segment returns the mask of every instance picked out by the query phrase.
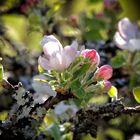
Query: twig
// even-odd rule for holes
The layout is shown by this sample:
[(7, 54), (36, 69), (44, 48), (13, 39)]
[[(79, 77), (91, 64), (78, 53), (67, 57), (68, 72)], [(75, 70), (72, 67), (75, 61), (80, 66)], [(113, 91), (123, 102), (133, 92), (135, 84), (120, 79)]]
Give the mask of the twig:
[(111, 119), (123, 114), (127, 114), (131, 115), (135, 113), (140, 113), (140, 106), (134, 107), (125, 107), (121, 101), (119, 100), (116, 101), (111, 103), (105, 104), (107, 105), (98, 106), (94, 104), (91, 105), (86, 108), (83, 108), (78, 111), (74, 117), (67, 121), (74, 123), (72, 124), (74, 125), (71, 130), (73, 131), (73, 140), (78, 140), (80, 135), (80, 134), (85, 133), (87, 134), (90, 133), (92, 137), (96, 137), (97, 133), (97, 129), (98, 123), (100, 120), (109, 119)]

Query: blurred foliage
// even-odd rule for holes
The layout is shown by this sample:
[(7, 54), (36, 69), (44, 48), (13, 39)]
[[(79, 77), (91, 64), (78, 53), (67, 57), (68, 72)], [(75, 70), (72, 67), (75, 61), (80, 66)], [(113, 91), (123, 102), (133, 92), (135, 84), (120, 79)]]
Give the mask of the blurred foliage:
[(140, 13), (139, 15), (140, 11), (140, 1), (138, 0), (133, 1), (135, 0), (119, 0), (121, 5), (123, 9), (122, 17), (123, 16), (129, 17), (129, 18), (134, 21), (138, 21), (140, 18)]

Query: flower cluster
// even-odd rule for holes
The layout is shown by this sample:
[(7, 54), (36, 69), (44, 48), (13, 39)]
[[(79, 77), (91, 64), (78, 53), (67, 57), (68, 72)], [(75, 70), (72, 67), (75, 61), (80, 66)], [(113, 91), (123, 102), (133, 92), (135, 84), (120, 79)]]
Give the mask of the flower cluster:
[(118, 26), (118, 30), (115, 35), (114, 38), (114, 40), (116, 44), (119, 48), (129, 50), (131, 52), (133, 52), (137, 50), (140, 50), (140, 45), (139, 47), (140, 41), (140, 30), (139, 32), (137, 24), (132, 23), (128, 18), (123, 18), (123, 19), (119, 21)]
[[(99, 67), (100, 59), (100, 57), (98, 53), (95, 49), (83, 49), (79, 51), (78, 50), (78, 43), (75, 41), (70, 45), (63, 47), (62, 48), (62, 44), (52, 35), (48, 35), (50, 36), (44, 36), (43, 41), (42, 39), (41, 44), (43, 47), (43, 55), (40, 56), (38, 60), (39, 66), (42, 70), (43, 73), (46, 78), (42, 79), (40, 75), (35, 77), (36, 81), (33, 82), (33, 87), (35, 88), (36, 92), (44, 94), (46, 90), (46, 92), (47, 96), (44, 97), (54, 96), (57, 94), (53, 91), (64, 93), (70, 90), (73, 95), (79, 98), (84, 98), (86, 93), (91, 95), (91, 94), (99, 92), (107, 92), (111, 89), (112, 85), (108, 80), (112, 77), (113, 70), (111, 66), (107, 65), (102, 65), (104, 66)], [(40, 88), (37, 86), (38, 82), (43, 82), (43, 84), (39, 84), (46, 87), (44, 88)]]

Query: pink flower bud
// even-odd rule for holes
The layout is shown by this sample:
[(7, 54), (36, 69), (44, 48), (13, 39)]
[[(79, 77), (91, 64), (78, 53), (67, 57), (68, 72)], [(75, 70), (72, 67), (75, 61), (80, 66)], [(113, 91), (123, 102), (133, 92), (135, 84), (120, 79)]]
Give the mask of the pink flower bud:
[(111, 78), (113, 73), (113, 70), (111, 66), (109, 65), (105, 65), (101, 66), (97, 71), (96, 70), (95, 77), (97, 80), (102, 79), (107, 80)]
[(68, 20), (68, 22), (71, 26), (76, 27), (78, 26), (78, 17), (75, 15), (71, 15)]
[(105, 91), (109, 91), (109, 89), (110, 89), (112, 85), (110, 81), (106, 80), (104, 82), (104, 89)]
[(117, 0), (104, 0), (104, 8), (110, 10), (115, 10), (116, 7), (117, 9), (117, 3), (118, 5)]
[(28, 9), (28, 5), (27, 4), (23, 4), (23, 6), (22, 4), (20, 8), (21, 12), (26, 13)]
[(94, 64), (99, 65), (100, 59), (100, 57), (98, 53), (95, 49), (86, 49), (82, 51), (81, 54), (84, 58), (89, 58), (90, 61)]
[(26, 0), (26, 2), (28, 5), (32, 5), (34, 1), (35, 0)]
[(103, 12), (99, 12), (95, 14), (95, 15), (97, 19), (101, 19), (105, 17), (105, 14)]

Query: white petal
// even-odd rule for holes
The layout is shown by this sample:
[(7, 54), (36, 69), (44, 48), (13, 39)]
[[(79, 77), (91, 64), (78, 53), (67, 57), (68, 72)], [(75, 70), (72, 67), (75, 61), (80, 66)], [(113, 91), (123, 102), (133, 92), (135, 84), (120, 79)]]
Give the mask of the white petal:
[(58, 43), (54, 42), (50, 42), (46, 43), (43, 47), (43, 49), (45, 56), (48, 58), (52, 56), (50, 55), (55, 55), (55, 53), (60, 52), (63, 50), (62, 45), (61, 47)]
[(34, 102), (35, 104), (39, 104), (37, 103), (41, 104), (45, 102), (49, 97), (48, 95), (42, 94), (44, 95), (36, 93), (33, 95)]
[(119, 32), (116, 32), (115, 36), (114, 37), (115, 44), (120, 48), (123, 49), (127, 49), (127, 46), (128, 42), (123, 39), (120, 35)]
[(56, 36), (50, 35), (48, 36), (44, 36), (44, 37), (41, 42), (42, 47), (43, 45), (43, 50), (47, 58), (48, 58), (55, 53), (59, 51), (62, 51), (63, 49), (62, 44), (54, 37)]
[(119, 20), (118, 27), (119, 31), (121, 36), (125, 39), (129, 39), (128, 40), (131, 38), (135, 38), (137, 36), (138, 32), (138, 28), (136, 24), (131, 23), (131, 21), (127, 18), (123, 18), (120, 22)]
[(60, 53), (62, 54), (58, 53), (56, 55), (57, 62), (58, 64), (56, 66), (58, 71), (62, 71), (66, 69), (66, 63), (65, 62), (66, 58), (65, 60), (62, 53), (64, 52)]
[(34, 89), (36, 92), (36, 93), (43, 94), (50, 96), (56, 96), (56, 92), (53, 90), (52, 89), (50, 86), (50, 85), (47, 84), (47, 83), (39, 81), (33, 81), (32, 85)]
[(61, 42), (60, 44), (59, 40), (56, 39), (55, 36), (51, 35), (47, 35), (49, 36), (44, 36), (41, 42), (40, 42), (43, 47), (46, 43), (51, 42), (57, 43), (57, 44), (61, 46)]
[(39, 65), (44, 69), (47, 70), (52, 70), (53, 68), (51, 65), (50, 61), (45, 58), (41, 56), (40, 56), (38, 60)]
[(131, 39), (129, 42), (129, 49), (132, 53), (133, 52), (137, 50), (140, 50), (140, 39)]
[(56, 96), (56, 92), (53, 90), (52, 90), (51, 86), (47, 83), (46, 82), (38, 81), (36, 80), (46, 80), (47, 78), (45, 76), (41, 75), (37, 75), (33, 77), (33, 78), (32, 86), (36, 92), (37, 93), (41, 95), (42, 95), (42, 98), (45, 94), (46, 96), (44, 97), (48, 96), (46, 97), (55, 96)]
[(77, 41), (75, 41), (69, 46), (64, 47), (63, 56), (63, 61), (65, 58), (66, 68), (68, 68), (69, 66), (74, 60), (77, 56), (77, 54), (79, 54), (77, 50), (78, 49), (78, 45)]
[(74, 48), (77, 52), (78, 48), (78, 44), (76, 40), (74, 41), (73, 41), (71, 45), (70, 44), (71, 48)]

